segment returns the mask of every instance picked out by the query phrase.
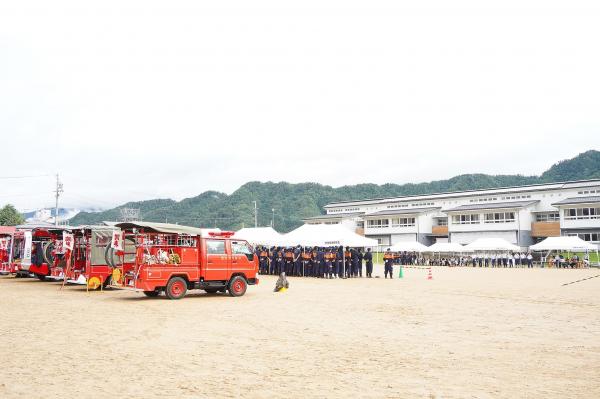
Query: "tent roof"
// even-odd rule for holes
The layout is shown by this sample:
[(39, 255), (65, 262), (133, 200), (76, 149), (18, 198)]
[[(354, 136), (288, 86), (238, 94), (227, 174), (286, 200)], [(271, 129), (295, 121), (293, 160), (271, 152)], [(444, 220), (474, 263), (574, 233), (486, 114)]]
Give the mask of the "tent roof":
[(243, 228), (238, 231), (234, 234), (233, 238), (239, 239), (243, 239), (253, 244), (259, 244), (272, 246), (277, 245), (282, 241), (282, 235), (276, 231), (271, 227), (258, 227), (256, 228)]
[(455, 253), (468, 252), (473, 251), (457, 243), (435, 243), (427, 248), (424, 252), (431, 252), (450, 253)]
[(282, 236), (282, 244), (288, 246), (298, 245), (307, 246), (337, 246), (341, 245), (355, 247), (373, 247), (378, 245), (377, 240), (367, 238), (357, 234), (345, 227), (339, 224), (326, 225), (326, 224), (305, 224)]
[(474, 251), (520, 251), (520, 247), (500, 238), (479, 238), (467, 245), (465, 247)]
[(130, 222), (126, 222), (116, 223), (115, 226), (121, 228), (142, 228), (146, 230), (149, 230), (160, 233), (186, 234), (191, 235), (200, 235), (198, 236), (206, 235), (210, 231), (221, 231), (218, 229), (205, 229), (173, 224), (165, 223), (161, 223), (137, 221)]
[(407, 242), (399, 242), (391, 246), (389, 250), (396, 252), (424, 252), (428, 250), (428, 247), (416, 241), (409, 241)]
[(582, 251), (590, 250), (594, 251), (598, 249), (596, 246), (585, 241), (578, 237), (572, 236), (561, 236), (559, 237), (549, 237), (537, 244), (530, 246), (530, 250), (538, 251), (555, 250)]

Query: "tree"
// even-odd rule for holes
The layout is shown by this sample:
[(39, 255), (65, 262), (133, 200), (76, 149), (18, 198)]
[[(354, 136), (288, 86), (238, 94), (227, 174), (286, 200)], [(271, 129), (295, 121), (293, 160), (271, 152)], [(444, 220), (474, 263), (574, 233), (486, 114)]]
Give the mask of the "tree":
[(25, 222), (23, 217), (16, 209), (13, 205), (9, 204), (0, 209), (0, 225), (5, 226), (12, 226), (22, 224)]

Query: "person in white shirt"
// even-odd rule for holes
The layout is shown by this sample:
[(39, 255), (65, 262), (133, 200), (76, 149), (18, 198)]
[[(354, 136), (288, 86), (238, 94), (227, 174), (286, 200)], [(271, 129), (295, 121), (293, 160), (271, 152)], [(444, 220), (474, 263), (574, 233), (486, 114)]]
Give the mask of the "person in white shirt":
[(533, 268), (533, 257), (531, 253), (529, 252), (526, 257), (527, 258), (527, 262), (528, 268)]
[(520, 256), (520, 262), (522, 267), (525, 267), (526, 263), (526, 257), (525, 253), (521, 253)]

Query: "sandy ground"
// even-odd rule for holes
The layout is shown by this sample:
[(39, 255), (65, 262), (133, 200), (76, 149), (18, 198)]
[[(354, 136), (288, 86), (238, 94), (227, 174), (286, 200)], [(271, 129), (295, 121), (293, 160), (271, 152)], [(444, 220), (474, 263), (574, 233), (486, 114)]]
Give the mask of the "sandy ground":
[(357, 397), (440, 398), (600, 398), (600, 277), (565, 286), (560, 284), (600, 274), (598, 269), (584, 270), (435, 268), (430, 282), (423, 270), (406, 269), (405, 279), (354, 279), (350, 280), (290, 279), (291, 289), (283, 294), (272, 293), (275, 278), (265, 277), (242, 298), (197, 293), (175, 302), (163, 298), (149, 299), (140, 294), (123, 291), (87, 292), (76, 285), (59, 292), (57, 283), (45, 283), (32, 279), (0, 278), (0, 398), (129, 397), (151, 397), (352, 398)]

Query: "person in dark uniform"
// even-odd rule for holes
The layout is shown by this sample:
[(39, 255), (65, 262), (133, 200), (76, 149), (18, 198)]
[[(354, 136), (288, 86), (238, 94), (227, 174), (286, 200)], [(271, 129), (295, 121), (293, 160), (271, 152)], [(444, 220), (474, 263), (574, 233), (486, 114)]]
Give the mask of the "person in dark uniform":
[(366, 263), (366, 275), (368, 278), (372, 278), (373, 265), (372, 258), (372, 253), (370, 248), (368, 248), (366, 253), (364, 255), (364, 259)]
[(301, 272), (303, 276), (311, 276), (312, 274), (311, 265), (312, 267), (311, 260), (311, 249), (310, 247), (308, 248), (303, 248), (303, 250), (301, 254), (301, 258), (302, 266)]
[(337, 250), (336, 259), (336, 267), (337, 271), (336, 274), (336, 278), (343, 278), (344, 276), (344, 250), (343, 246), (339, 246)]
[(358, 252), (356, 248), (352, 248), (350, 251), (351, 255), (351, 260), (352, 276), (354, 277), (358, 277)]
[(282, 274), (280, 273), (285, 272), (285, 263), (284, 256), (285, 252), (283, 247), (277, 249), (277, 275)]
[(293, 254), (294, 254), (293, 261), (293, 275), (296, 276), (301, 276), (302, 274), (302, 262), (301, 255), (302, 251), (300, 246), (299, 245), (294, 249)]
[(386, 279), (387, 279), (388, 272), (391, 280), (393, 277), (393, 271), (394, 255), (391, 251), (390, 253), (390, 248), (388, 248), (383, 257), (384, 261), (384, 274)]
[(358, 274), (361, 279), (363, 276), (363, 270), (362, 272), (363, 266), (363, 255), (361, 247), (360, 249), (359, 247), (357, 251), (358, 265)]
[(310, 253), (311, 276), (313, 277), (317, 277), (318, 270), (318, 259), (317, 261), (318, 255), (318, 249), (317, 247), (313, 247)]
[(327, 248), (324, 254), (325, 267), (324, 270), (324, 278), (332, 278), (333, 270), (333, 264), (335, 261), (335, 255), (331, 248)]
[(260, 266), (260, 273), (265, 275), (268, 274), (269, 264), (268, 266), (268, 262), (269, 256), (268, 258), (268, 253), (265, 247), (260, 247), (260, 251), (258, 251), (259, 262)]
[(293, 265), (294, 253), (292, 248), (290, 247), (289, 247), (285, 249), (284, 254), (284, 259), (285, 263), (284, 272), (285, 272), (287, 276), (291, 276), (293, 271)]
[(320, 278), (322, 278), (324, 274), (325, 266), (325, 256), (324, 258), (325, 253), (324, 248), (320, 247), (317, 249), (316, 264), (316, 276)]
[(344, 254), (344, 262), (345, 270), (344, 268), (346, 278), (352, 277), (352, 273), (351, 260), (352, 256), (351, 251), (349, 247), (346, 247)]

